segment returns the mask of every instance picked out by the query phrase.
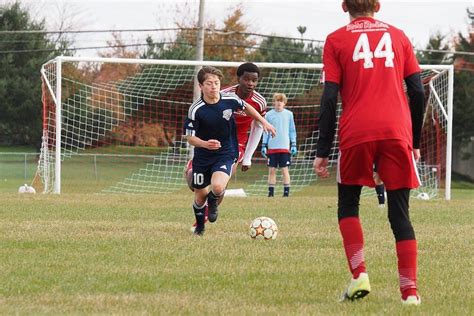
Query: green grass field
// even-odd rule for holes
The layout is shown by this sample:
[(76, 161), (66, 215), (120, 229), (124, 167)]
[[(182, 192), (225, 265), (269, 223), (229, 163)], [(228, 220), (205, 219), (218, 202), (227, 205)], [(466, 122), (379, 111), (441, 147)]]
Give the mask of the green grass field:
[[(234, 314), (393, 315), (419, 314), (430, 315), (468, 315), (474, 312), (473, 252), (474, 194), (473, 186), (464, 184), (454, 189), (452, 202), (439, 199), (427, 201), (412, 200), (411, 213), (419, 244), (419, 288), (423, 304), (417, 308), (403, 308), (400, 302), (393, 237), (386, 218), (386, 211), (377, 207), (375, 197), (364, 197), (361, 204), (361, 216), (365, 232), (367, 264), (373, 292), (361, 302), (340, 304), (338, 298), (349, 278), (336, 220), (336, 194), (334, 182), (330, 180), (322, 185), (309, 187), (289, 198), (228, 198), (223, 202), (218, 222), (208, 225), (204, 238), (194, 237), (189, 230), (193, 220), (191, 207), (192, 195), (185, 190), (177, 194), (161, 195), (105, 195), (84, 193), (55, 195), (19, 195), (15, 193), (0, 193), (2, 204), (0, 211), (0, 314)], [(279, 226), (279, 239), (272, 241), (252, 241), (248, 235), (248, 225), (253, 218), (263, 215), (272, 217)]]

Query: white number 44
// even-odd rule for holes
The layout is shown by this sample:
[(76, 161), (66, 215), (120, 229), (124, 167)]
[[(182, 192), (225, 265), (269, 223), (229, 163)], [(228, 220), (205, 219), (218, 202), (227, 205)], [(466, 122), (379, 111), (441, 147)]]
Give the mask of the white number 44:
[(367, 34), (362, 32), (357, 42), (354, 49), (352, 61), (356, 62), (362, 59), (364, 60), (364, 68), (373, 68), (374, 66), (372, 59), (375, 58), (385, 58), (385, 67), (394, 67), (393, 61), (394, 57), (394, 53), (392, 49), (392, 41), (389, 33), (385, 32), (378, 43), (376, 48), (374, 52), (371, 51)]

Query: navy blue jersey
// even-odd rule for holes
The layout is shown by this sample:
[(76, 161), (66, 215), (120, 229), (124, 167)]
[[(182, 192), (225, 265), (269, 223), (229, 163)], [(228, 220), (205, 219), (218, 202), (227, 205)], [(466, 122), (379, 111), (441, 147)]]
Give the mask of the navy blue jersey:
[(201, 97), (193, 103), (189, 109), (184, 126), (186, 135), (196, 136), (205, 141), (212, 139), (217, 139), (220, 143), (222, 147), (217, 150), (210, 150), (197, 146), (194, 150), (193, 164), (200, 165), (206, 165), (218, 158), (226, 156), (235, 160), (238, 156), (238, 147), (236, 127), (233, 113), (238, 110), (242, 110), (245, 106), (243, 101), (234, 94), (222, 94), (221, 92), (219, 101), (214, 104), (207, 104)]

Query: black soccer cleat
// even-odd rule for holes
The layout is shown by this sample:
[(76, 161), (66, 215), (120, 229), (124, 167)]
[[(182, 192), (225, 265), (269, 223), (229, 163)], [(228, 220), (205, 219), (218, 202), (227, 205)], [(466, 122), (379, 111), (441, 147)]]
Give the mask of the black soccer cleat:
[(214, 222), (217, 220), (218, 215), (217, 200), (215, 204), (216, 205), (207, 204), (209, 205), (209, 209), (208, 218), (209, 222), (213, 223)]
[(218, 216), (218, 197), (215, 196), (212, 192), (212, 191), (208, 194), (207, 198), (208, 212), (208, 219), (211, 223), (216, 221)]
[(195, 229), (194, 230), (193, 234), (199, 236), (203, 236), (205, 231), (205, 227), (203, 225), (202, 227), (197, 226), (193, 228)]

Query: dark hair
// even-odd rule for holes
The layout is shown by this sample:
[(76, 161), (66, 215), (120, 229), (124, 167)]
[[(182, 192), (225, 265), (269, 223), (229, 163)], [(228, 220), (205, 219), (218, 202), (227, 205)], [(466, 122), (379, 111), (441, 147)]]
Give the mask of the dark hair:
[(210, 66), (204, 66), (204, 67), (200, 69), (197, 75), (198, 82), (201, 84), (206, 80), (206, 75), (209, 74), (216, 75), (219, 79), (220, 81), (223, 77), (223, 76), (222, 72), (218, 69), (214, 67)]
[(377, 0), (344, 0), (345, 3), (349, 12), (352, 17), (357, 17), (370, 15), (374, 13), (375, 11), (376, 6), (379, 1)]
[(243, 72), (257, 73), (259, 78), (260, 76), (260, 69), (255, 64), (248, 62), (240, 65), (237, 69), (237, 76), (239, 77), (243, 75), (245, 73)]

